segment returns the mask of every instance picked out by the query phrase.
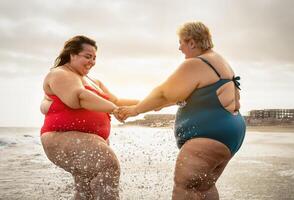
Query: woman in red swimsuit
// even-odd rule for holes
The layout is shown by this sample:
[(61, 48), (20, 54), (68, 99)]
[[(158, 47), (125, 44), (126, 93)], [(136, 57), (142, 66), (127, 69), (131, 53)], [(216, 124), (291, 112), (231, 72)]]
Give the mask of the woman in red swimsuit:
[(66, 42), (63, 49), (60, 54), (56, 59), (55, 66), (47, 75), (44, 80), (43, 87), (45, 93), (45, 97), (41, 105), (41, 110), (45, 117), (44, 124), (41, 130), (41, 139), (44, 150), (49, 160), (73, 175), (76, 188), (75, 199), (105, 199), (110, 200), (119, 198), (119, 192), (118, 188), (119, 184), (120, 171), (119, 162), (115, 154), (108, 144), (108, 138), (110, 131), (110, 115), (118, 106), (127, 105), (134, 105), (138, 103), (138, 100), (122, 99), (118, 98), (110, 92), (100, 81), (89, 79), (87, 75), (89, 71), (95, 64), (97, 46), (94, 41), (84, 36), (75, 36)]

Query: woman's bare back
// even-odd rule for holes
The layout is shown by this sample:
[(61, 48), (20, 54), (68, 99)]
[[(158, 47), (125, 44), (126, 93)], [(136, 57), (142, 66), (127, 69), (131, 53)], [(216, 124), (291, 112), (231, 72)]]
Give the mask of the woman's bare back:
[[(213, 52), (201, 55), (201, 57), (208, 61), (215, 69), (220, 75), (220, 78), (218, 77), (218, 76), (209, 65), (203, 62), (204, 67), (207, 67), (203, 71), (201, 76), (203, 80), (200, 80), (200, 85), (199, 83), (198, 89), (214, 83), (218, 81), (221, 77), (221, 79), (232, 79), (235, 75), (233, 71), (227, 62), (218, 54), (214, 52)], [(217, 95), (220, 102), (225, 109), (229, 112), (233, 114), (237, 114), (239, 109), (240, 109), (240, 94), (238, 89), (235, 85), (233, 81), (229, 81), (231, 82), (226, 83), (219, 88), (216, 92)]]

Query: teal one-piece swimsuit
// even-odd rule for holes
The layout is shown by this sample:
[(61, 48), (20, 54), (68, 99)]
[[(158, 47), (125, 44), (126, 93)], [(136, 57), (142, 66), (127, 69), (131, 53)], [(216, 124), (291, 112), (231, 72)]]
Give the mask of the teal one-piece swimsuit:
[(178, 109), (176, 117), (174, 130), (178, 148), (181, 148), (187, 140), (195, 138), (208, 138), (216, 140), (226, 145), (230, 150), (233, 156), (240, 148), (244, 139), (246, 129), (246, 125), (244, 119), (239, 112), (236, 114), (232, 114), (223, 107), (218, 98), (216, 91), (223, 85), (231, 81), (233, 81), (236, 87), (239, 89), (240, 82), (239, 84), (240, 77), (234, 77), (231, 79), (222, 79), (220, 75), (214, 67), (206, 60), (204, 58), (198, 57), (200, 59), (213, 69), (220, 79), (216, 82), (212, 84), (195, 90)]

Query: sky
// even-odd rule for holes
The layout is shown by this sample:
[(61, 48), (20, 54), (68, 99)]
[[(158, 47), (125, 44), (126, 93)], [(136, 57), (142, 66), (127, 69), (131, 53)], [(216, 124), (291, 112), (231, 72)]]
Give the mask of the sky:
[[(293, 0), (246, 0), (208, 0), (204, 1), (194, 0), (187, 1), (159, 0), (142, 1), (138, 0), (111, 1), (103, 0), (96, 1), (92, 0), (75, 1), (77, 0), (49, 1), (28, 0), (24, 1), (10, 0), (1, 0), (0, 5), (0, 83), (1, 95), (0, 102), (2, 106), (0, 118), (0, 126), (18, 126), (41, 127), (44, 118), (39, 111), (40, 102), (43, 97), (42, 82), (66, 40), (76, 35), (85, 35), (94, 39), (98, 43), (97, 61), (89, 76), (99, 79), (115, 94), (120, 97), (142, 99), (158, 84), (162, 82), (184, 61), (184, 57), (178, 49), (178, 38), (176, 34), (177, 28), (182, 24), (189, 21), (202, 21), (210, 28), (216, 51), (226, 58), (237, 75), (241, 76), (241, 112), (245, 114), (254, 109), (283, 108), (294, 108), (294, 86), (293, 82), (294, 78), (294, 14), (292, 10), (294, 4)], [(176, 107), (161, 110), (162, 113), (176, 113)]]

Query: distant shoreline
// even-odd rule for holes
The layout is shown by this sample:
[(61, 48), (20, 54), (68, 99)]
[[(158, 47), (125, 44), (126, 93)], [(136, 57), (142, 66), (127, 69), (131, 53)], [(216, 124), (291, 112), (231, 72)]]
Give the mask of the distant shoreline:
[[(294, 134), (294, 125), (272, 125), (269, 125), (265, 126), (247, 126), (246, 129), (247, 132), (293, 132)], [(173, 129), (173, 125), (165, 126), (146, 125), (136, 124), (114, 124), (113, 123), (112, 128), (127, 128), (132, 127), (151, 128), (152, 128), (171, 129)], [(37, 130), (41, 128), (39, 127), (0, 127), (0, 131), (6, 129), (13, 129), (19, 131), (27, 130), (25, 131)]]
[[(267, 126), (247, 126), (246, 129), (247, 132), (293, 132), (294, 134), (294, 126), (292, 125), (288, 126), (274, 125), (271, 125)], [(171, 129), (173, 129), (173, 126), (149, 126), (145, 125), (127, 124), (120, 124), (116, 125), (113, 125), (113, 128), (127, 128), (131, 127), (154, 128)]]
[(293, 132), (294, 134), (294, 127), (293, 125), (287, 126), (274, 125), (272, 126), (268, 125), (270, 126), (247, 126), (247, 132), (253, 132), (251, 131), (262, 132)]

